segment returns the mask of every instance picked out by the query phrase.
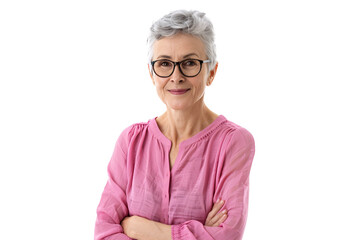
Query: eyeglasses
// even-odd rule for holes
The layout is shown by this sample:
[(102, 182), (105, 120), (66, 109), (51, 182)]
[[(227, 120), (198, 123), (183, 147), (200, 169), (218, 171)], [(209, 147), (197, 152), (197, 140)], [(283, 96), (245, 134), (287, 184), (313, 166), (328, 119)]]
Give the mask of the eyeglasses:
[(210, 60), (188, 59), (179, 62), (175, 62), (170, 60), (164, 59), (159, 59), (161, 60), (156, 60), (151, 62), (152, 67), (154, 71), (157, 76), (165, 78), (171, 76), (173, 73), (175, 69), (176, 65), (178, 65), (179, 69), (182, 74), (183, 75), (187, 77), (194, 77), (198, 75), (201, 71), (203, 63), (207, 63), (211, 61)]

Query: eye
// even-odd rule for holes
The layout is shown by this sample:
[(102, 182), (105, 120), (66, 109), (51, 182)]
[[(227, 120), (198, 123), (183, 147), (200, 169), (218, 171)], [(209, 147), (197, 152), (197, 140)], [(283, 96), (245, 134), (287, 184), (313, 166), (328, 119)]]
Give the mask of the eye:
[(174, 64), (170, 61), (166, 60), (160, 60), (156, 62), (157, 66), (162, 67), (172, 67), (173, 65)]
[(200, 63), (196, 60), (190, 59), (189, 60), (185, 60), (182, 64), (183, 67), (195, 67)]

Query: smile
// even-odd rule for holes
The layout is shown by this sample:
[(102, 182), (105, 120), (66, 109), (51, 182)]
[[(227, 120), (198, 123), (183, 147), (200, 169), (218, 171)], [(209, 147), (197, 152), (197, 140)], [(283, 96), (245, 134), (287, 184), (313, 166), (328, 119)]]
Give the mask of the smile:
[(184, 94), (191, 89), (170, 89), (172, 90), (168, 90), (171, 94), (176, 95), (180, 95)]

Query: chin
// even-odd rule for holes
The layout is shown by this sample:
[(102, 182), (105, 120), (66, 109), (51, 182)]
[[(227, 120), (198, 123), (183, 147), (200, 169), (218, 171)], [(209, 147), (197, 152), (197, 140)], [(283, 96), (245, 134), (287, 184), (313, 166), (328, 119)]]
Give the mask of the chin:
[(182, 110), (186, 109), (186, 107), (180, 106), (171, 106), (167, 105), (167, 108), (169, 108), (173, 110)]
[(167, 108), (169, 108), (175, 110), (184, 110), (190, 107), (191, 107), (191, 105), (184, 103), (168, 103), (166, 104)]

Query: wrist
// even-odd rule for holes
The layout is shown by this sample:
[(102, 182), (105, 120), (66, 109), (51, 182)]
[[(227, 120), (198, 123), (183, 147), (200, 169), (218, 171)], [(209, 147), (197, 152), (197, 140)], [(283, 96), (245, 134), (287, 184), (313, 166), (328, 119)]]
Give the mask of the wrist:
[(146, 219), (142, 228), (137, 230), (135, 234), (135, 238), (139, 240), (171, 240), (171, 225), (167, 225), (162, 223)]
[(154, 240), (171, 240), (171, 225), (164, 224), (159, 222), (154, 222), (155, 226), (154, 226), (157, 230), (158, 236), (155, 237)]

